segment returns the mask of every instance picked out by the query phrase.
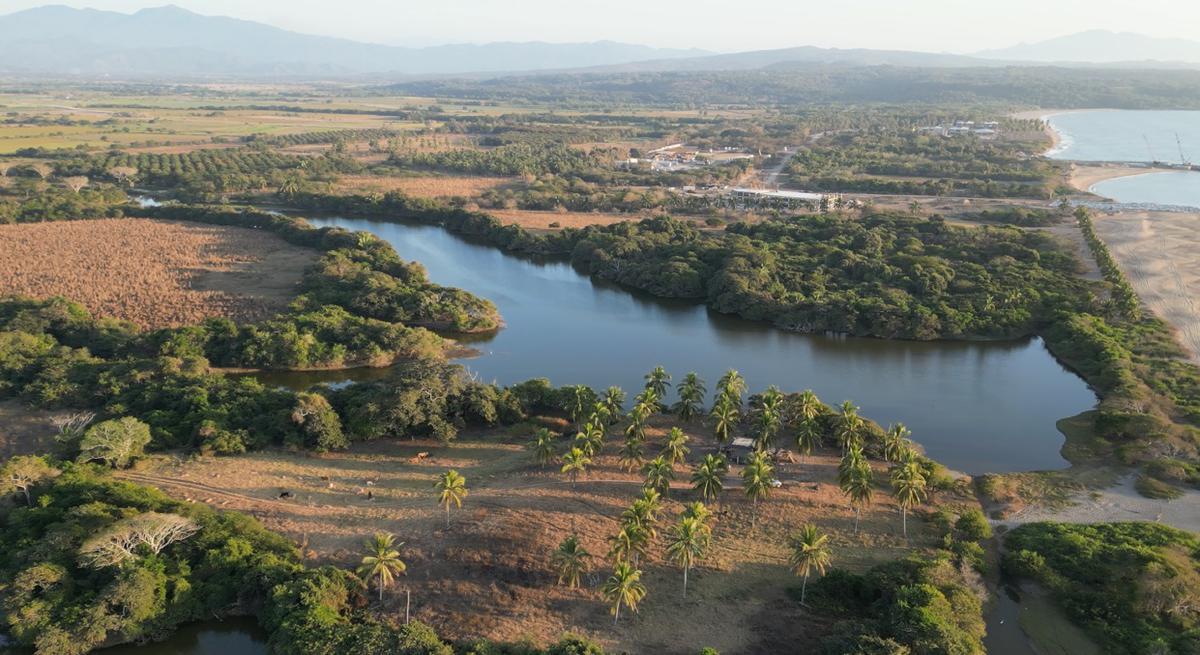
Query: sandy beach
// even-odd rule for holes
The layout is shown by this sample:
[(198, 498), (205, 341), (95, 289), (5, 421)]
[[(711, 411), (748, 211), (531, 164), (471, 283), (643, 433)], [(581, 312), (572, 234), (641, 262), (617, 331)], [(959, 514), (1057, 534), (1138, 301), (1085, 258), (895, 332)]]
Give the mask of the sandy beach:
[(1034, 505), (997, 523), (1012, 526), (1030, 522), (1053, 521), (1076, 523), (1093, 523), (1131, 521), (1145, 521), (1161, 523), (1192, 532), (1200, 532), (1200, 492), (1192, 489), (1185, 490), (1180, 498), (1172, 500), (1152, 499), (1141, 496), (1135, 489), (1136, 475), (1130, 474), (1111, 487), (1100, 491), (1083, 492), (1074, 497), (1072, 506), (1060, 509), (1049, 509)]
[(1155, 314), (1176, 328), (1178, 341), (1191, 353), (1193, 361), (1200, 364), (1200, 256), (1200, 214), (1137, 211), (1095, 215), (1095, 226), (1098, 236), (1107, 244), (1139, 296)]
[(1101, 182), (1113, 179), (1160, 172), (1160, 170), (1147, 167), (1139, 167), (1119, 165), (1092, 165), (1088, 166), (1073, 164), (1069, 178), (1069, 182), (1072, 187), (1081, 192), (1090, 193), (1093, 186)]

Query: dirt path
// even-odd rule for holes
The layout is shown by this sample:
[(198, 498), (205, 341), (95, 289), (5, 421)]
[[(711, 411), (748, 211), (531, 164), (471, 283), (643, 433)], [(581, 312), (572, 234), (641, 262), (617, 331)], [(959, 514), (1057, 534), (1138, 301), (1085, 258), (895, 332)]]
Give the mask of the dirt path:
[(1141, 298), (1154, 312), (1178, 330), (1177, 337), (1196, 363), (1200, 363), (1200, 302), (1197, 297), (1200, 292), (1200, 223), (1200, 214), (1138, 211), (1098, 216), (1095, 222), (1097, 234), (1107, 244)]

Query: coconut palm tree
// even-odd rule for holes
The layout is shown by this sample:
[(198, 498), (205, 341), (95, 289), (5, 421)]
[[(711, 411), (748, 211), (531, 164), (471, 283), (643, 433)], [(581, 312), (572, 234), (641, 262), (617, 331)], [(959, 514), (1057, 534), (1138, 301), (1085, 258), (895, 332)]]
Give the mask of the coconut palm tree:
[(711, 526), (708, 524), (712, 517), (712, 511), (703, 503), (699, 501), (695, 501), (686, 505), (682, 514), (683, 518), (692, 518), (697, 519), (706, 530), (711, 533)]
[(761, 453), (753, 453), (750, 458), (742, 473), (743, 487), (745, 493), (752, 501), (753, 507), (752, 528), (755, 524), (758, 515), (757, 502), (770, 496), (773, 468)]
[(609, 413), (610, 421), (614, 422), (619, 421), (623, 413), (623, 406), (626, 399), (626, 394), (619, 386), (610, 386), (605, 392), (601, 402)]
[(439, 476), (433, 487), (439, 492), (439, 503), (444, 505), (446, 513), (446, 526), (449, 527), (450, 508), (452, 504), (457, 507), (461, 507), (463, 499), (468, 495), (465, 477), (452, 469)]
[(684, 432), (677, 427), (673, 427), (670, 432), (662, 454), (668, 461), (672, 465), (685, 459), (690, 450), (686, 445), (688, 439)]
[(406, 565), (400, 557), (399, 549), (404, 543), (395, 543), (395, 535), (379, 532), (364, 542), (365, 553), (357, 570), (358, 575), (364, 580), (375, 579), (379, 592), (379, 600), (382, 601), (385, 588), (391, 585), (397, 575), (406, 574)]
[(846, 477), (839, 476), (839, 485), (842, 491), (848, 498), (855, 511), (855, 522), (854, 533), (857, 535), (862, 507), (870, 503), (873, 493), (873, 470), (868, 462), (863, 460), (860, 464), (852, 469)]
[(801, 419), (795, 435), (797, 449), (802, 458), (812, 454), (814, 449), (820, 445), (820, 432), (815, 419)]
[(609, 538), (610, 550), (608, 554), (609, 558), (618, 562), (631, 562), (636, 565), (641, 556), (645, 555), (651, 541), (654, 537), (654, 530), (630, 521), (622, 523), (617, 533)]
[(836, 435), (838, 442), (845, 453), (851, 445), (858, 444), (861, 440), (861, 435), (864, 425), (862, 418), (858, 414), (858, 408), (853, 405), (851, 401), (847, 400), (843, 402), (837, 424)]
[(535, 433), (533, 438), (529, 443), (527, 447), (531, 454), (535, 462), (544, 468), (546, 465), (554, 463), (557, 458), (556, 438), (554, 434), (549, 430), (545, 428), (539, 428)]
[(568, 475), (572, 483), (574, 489), (579, 475), (585, 473), (587, 468), (591, 463), (591, 459), (585, 452), (576, 446), (562, 456), (562, 463), (561, 472)]
[(642, 417), (646, 418), (659, 412), (662, 408), (659, 402), (661, 398), (652, 388), (645, 389), (635, 397), (635, 410), (641, 407)]
[(807, 389), (800, 394), (796, 399), (795, 406), (793, 411), (795, 416), (802, 421), (814, 421), (821, 415), (823, 407), (822, 404), (816, 395), (811, 389)]
[(897, 465), (891, 470), (891, 482), (895, 497), (902, 510), (902, 517), (903, 535), (907, 538), (906, 518), (908, 509), (923, 502), (926, 496), (926, 479), (918, 463), (914, 460)]
[(646, 477), (644, 487), (650, 489), (654, 489), (665, 496), (669, 491), (671, 482), (674, 478), (674, 471), (670, 462), (663, 456), (661, 455), (643, 465), (643, 473)]
[(641, 467), (644, 461), (644, 445), (642, 441), (634, 438), (627, 438), (624, 443), (620, 452), (620, 461), (625, 469), (630, 472), (637, 470)]
[(692, 474), (691, 479), (694, 490), (699, 493), (705, 502), (711, 502), (718, 497), (723, 488), (723, 476), (727, 469), (724, 457), (720, 455), (708, 454)]
[(645, 381), (645, 390), (653, 391), (656, 400), (665, 399), (667, 390), (670, 385), (671, 375), (661, 366), (657, 366), (649, 373), (644, 377)]
[(695, 372), (689, 372), (677, 388), (679, 402), (672, 408), (683, 421), (689, 421), (702, 412), (703, 408), (703, 402), (706, 391), (704, 383)]
[(844, 453), (838, 467), (838, 477), (839, 481), (847, 479), (853, 474), (855, 470), (866, 464), (867, 460), (864, 454), (861, 446), (853, 445)]
[(901, 422), (889, 427), (884, 436), (883, 445), (884, 460), (890, 462), (899, 462), (903, 460), (906, 452), (911, 448), (911, 442), (909, 438), (912, 434)]
[(803, 576), (801, 603), (805, 601), (807, 581), (811, 572), (815, 570), (822, 576), (831, 562), (832, 556), (828, 543), (829, 539), (828, 535), (820, 533), (814, 525), (806, 524), (801, 528), (800, 532), (790, 537), (791, 554), (789, 558), (789, 565), (796, 574)]
[(772, 386), (760, 396), (755, 415), (755, 422), (757, 430), (756, 445), (759, 450), (766, 450), (770, 448), (774, 438), (782, 422), (782, 405), (784, 397), (777, 387)]
[(590, 420), (584, 424), (582, 429), (576, 436), (575, 441), (575, 445), (585, 452), (589, 457), (596, 455), (603, 448), (604, 430), (600, 426), (600, 422)]
[(640, 580), (642, 571), (634, 569), (628, 562), (618, 562), (615, 566), (612, 574), (606, 582), (603, 588), (603, 593), (606, 599), (610, 602), (614, 616), (614, 626), (619, 619), (620, 610), (623, 605), (636, 612), (637, 606), (646, 595), (646, 589)]
[(683, 597), (686, 598), (688, 575), (690, 569), (697, 561), (703, 557), (709, 545), (710, 535), (705, 525), (699, 520), (695, 518), (683, 517), (677, 525), (673, 527), (666, 545), (666, 554), (673, 562), (683, 568)]
[(576, 535), (572, 535), (563, 540), (552, 555), (552, 562), (558, 573), (558, 584), (565, 584), (572, 589), (579, 587), (581, 576), (588, 571), (591, 555), (580, 543)]
[(572, 392), (568, 406), (568, 410), (571, 421), (577, 424), (582, 419), (587, 408), (592, 402), (594, 395), (590, 388), (585, 385), (576, 385), (572, 388)]
[(650, 413), (649, 408), (645, 405), (640, 403), (635, 405), (629, 414), (629, 423), (625, 429), (625, 435), (627, 439), (635, 439), (642, 442), (645, 438), (645, 422)]
[(722, 444), (727, 443), (731, 438), (739, 419), (739, 413), (735, 402), (731, 397), (722, 395), (713, 408), (710, 416), (713, 424), (714, 435), (717, 441)]
[(729, 398), (735, 406), (735, 409), (740, 409), (742, 395), (745, 391), (746, 387), (746, 383), (738, 371), (730, 369), (718, 380), (717, 389), (718, 398), (723, 397)]

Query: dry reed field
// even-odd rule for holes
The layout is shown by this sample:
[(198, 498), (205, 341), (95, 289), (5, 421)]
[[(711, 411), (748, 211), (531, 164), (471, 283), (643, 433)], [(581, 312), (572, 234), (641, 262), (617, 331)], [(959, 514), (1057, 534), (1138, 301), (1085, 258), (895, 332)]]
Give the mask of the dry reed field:
[(81, 303), (95, 314), (127, 320), (146, 328), (195, 324), (206, 317), (221, 316), (243, 322), (267, 319), (286, 307), (306, 267), (317, 259), (317, 251), (293, 246), (272, 235), (250, 229), (136, 219), (118, 219), (8, 225), (0, 225), (0, 253), (5, 253), (0, 269), (0, 295), (22, 295), (40, 298), (63, 296)]
[[(404, 589), (411, 590), (413, 617), (432, 624), (444, 637), (550, 641), (567, 629), (588, 634), (620, 652), (694, 654), (693, 644), (713, 645), (721, 652), (790, 652), (797, 642), (796, 603), (787, 592), (799, 582), (786, 567), (788, 535), (810, 521), (832, 534), (835, 565), (857, 570), (934, 543), (933, 528), (911, 514), (909, 520), (910, 543), (903, 540), (898, 510), (886, 490), (886, 472), (878, 469), (875, 501), (863, 512), (861, 531), (854, 535), (853, 514), (836, 484), (838, 453), (833, 450), (776, 467), (783, 486), (760, 504), (757, 521), (740, 488), (740, 466), (731, 471), (716, 515), (713, 548), (691, 576), (687, 600), (681, 597), (681, 571), (663, 559), (662, 535), (694, 495), (687, 481), (691, 466), (677, 465), (676, 480), (662, 512), (660, 538), (642, 566), (649, 593), (639, 612), (614, 627), (599, 588), (609, 569), (607, 537), (616, 532), (621, 511), (641, 492), (642, 477), (620, 468), (613, 437), (585, 476), (574, 486), (554, 466), (543, 469), (532, 463), (523, 446), (526, 436), (494, 430), (464, 434), (448, 447), (431, 441), (382, 441), (358, 444), (349, 451), (318, 456), (277, 451), (251, 453), (234, 458), (155, 458), (122, 475), (133, 481), (158, 486), (177, 498), (248, 512), (301, 545), (310, 561), (351, 568), (360, 561), (362, 539), (379, 530), (395, 533), (409, 571), (387, 595), (382, 612), (403, 621)], [(573, 531), (578, 534), (596, 566), (579, 590), (557, 585), (549, 554)], [(469, 493), (461, 510), (452, 511), (448, 529), (432, 485), (436, 476), (451, 467), (466, 476)], [(693, 463), (714, 448), (709, 432), (698, 424), (688, 427)], [(660, 449), (669, 423), (656, 416), (648, 433), (647, 453)], [(974, 499), (939, 493), (935, 503), (976, 504)]]

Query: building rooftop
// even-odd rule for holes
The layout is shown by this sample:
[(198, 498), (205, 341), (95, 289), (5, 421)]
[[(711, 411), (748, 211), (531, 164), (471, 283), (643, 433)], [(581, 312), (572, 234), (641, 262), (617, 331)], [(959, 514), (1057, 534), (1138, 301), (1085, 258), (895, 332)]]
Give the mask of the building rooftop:
[(784, 198), (808, 201), (822, 201), (826, 194), (808, 192), (781, 190), (775, 191), (759, 189), (743, 188), (739, 187), (732, 190), (735, 193), (758, 195), (766, 197)]

